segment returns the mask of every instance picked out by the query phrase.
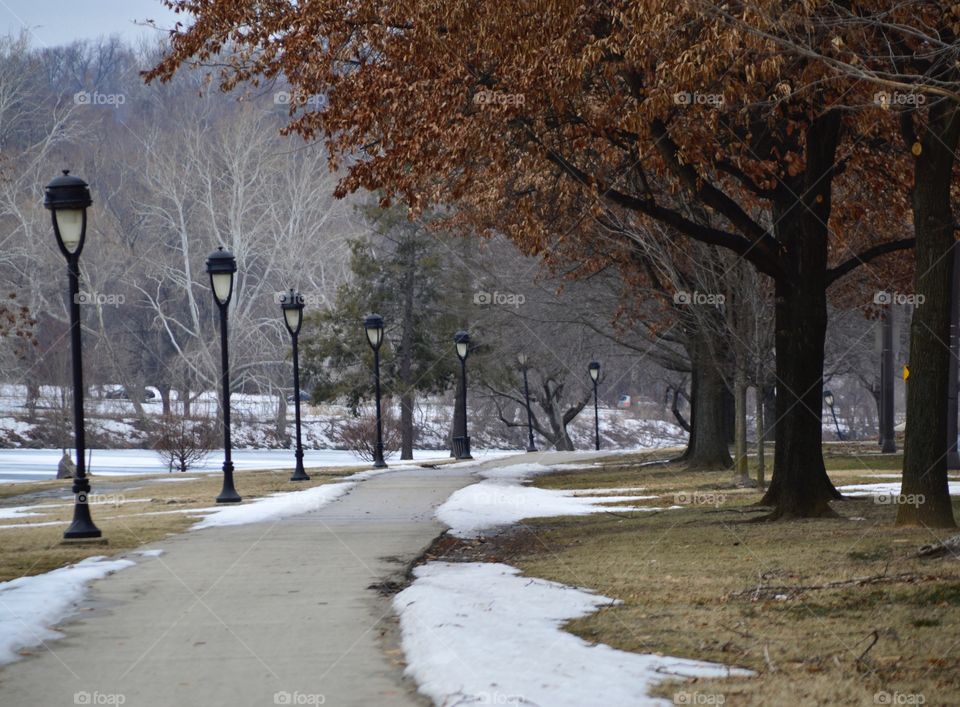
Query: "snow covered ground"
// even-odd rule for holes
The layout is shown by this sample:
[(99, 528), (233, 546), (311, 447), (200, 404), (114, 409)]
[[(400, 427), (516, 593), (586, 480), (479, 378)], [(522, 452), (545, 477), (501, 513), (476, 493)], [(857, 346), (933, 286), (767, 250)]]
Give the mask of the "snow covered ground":
[(73, 613), (77, 603), (83, 598), (88, 583), (114, 572), (135, 565), (131, 559), (109, 559), (99, 556), (85, 559), (81, 562), (39, 575), (17, 579), (0, 584), (0, 665), (18, 660), (20, 649), (38, 645), (63, 635), (51, 627)]
[(560, 490), (535, 488), (527, 485), (533, 476), (550, 471), (551, 467), (535, 463), (528, 463), (477, 471), (484, 480), (455, 492), (436, 510), (436, 517), (450, 527), (449, 533), (457, 538), (476, 537), (526, 518), (560, 516), (574, 516), (611, 511), (663, 510), (655, 506), (621, 506), (614, 508), (604, 505), (613, 502), (651, 500), (659, 497), (647, 495), (610, 495), (644, 490), (642, 488), (620, 489), (586, 489)]
[(606, 707), (673, 704), (669, 701), (649, 698), (649, 688), (656, 682), (675, 677), (722, 677), (730, 675), (750, 675), (749, 671), (698, 661), (621, 651), (604, 644), (590, 644), (562, 629), (564, 622), (587, 615), (615, 601), (589, 591), (544, 580), (521, 576), (518, 569), (505, 564), (432, 562), (414, 569), (416, 580), (392, 600), (399, 615), (408, 674), (436, 705), (470, 704), (569, 707), (601, 703)]
[[(901, 493), (901, 484), (899, 480), (898, 482), (867, 484), (858, 484), (842, 486), (837, 489), (842, 493), (851, 496), (873, 496), (880, 502), (895, 502), (895, 500), (884, 501), (884, 499), (898, 499)], [(960, 496), (960, 481), (948, 483), (950, 496)]]
[(277, 520), (317, 510), (343, 496), (355, 487), (359, 482), (378, 474), (406, 469), (414, 467), (399, 467), (392, 469), (372, 470), (351, 475), (342, 482), (326, 484), (299, 491), (278, 493), (255, 499), (250, 503), (222, 506), (200, 510), (209, 513), (190, 529), (195, 530), (212, 527), (220, 527)]

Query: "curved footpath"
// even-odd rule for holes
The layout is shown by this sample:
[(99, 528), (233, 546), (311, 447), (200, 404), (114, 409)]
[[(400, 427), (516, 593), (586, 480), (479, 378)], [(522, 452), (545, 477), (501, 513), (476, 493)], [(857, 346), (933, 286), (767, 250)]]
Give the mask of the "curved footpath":
[[(385, 650), (381, 635), (392, 636), (396, 626), (389, 602), (370, 585), (399, 580), (406, 567), (444, 528), (433, 517), (435, 508), (454, 491), (478, 480), (470, 474), (481, 467), (517, 463), (515, 457), (474, 465), (389, 472), (366, 480), (344, 497), (315, 512), (279, 521), (189, 532), (150, 546), (165, 550), (160, 557), (139, 559), (137, 565), (94, 583), (79, 613), (60, 628), (66, 637), (33, 650), (34, 655), (0, 669), (0, 703), (11, 707), (85, 704), (164, 705), (240, 705), (309, 704), (375, 706), (426, 704), (414, 685), (402, 679), (402, 656), (398, 650)], [(522, 455), (524, 462), (542, 455)], [(566, 455), (549, 455), (553, 463)]]

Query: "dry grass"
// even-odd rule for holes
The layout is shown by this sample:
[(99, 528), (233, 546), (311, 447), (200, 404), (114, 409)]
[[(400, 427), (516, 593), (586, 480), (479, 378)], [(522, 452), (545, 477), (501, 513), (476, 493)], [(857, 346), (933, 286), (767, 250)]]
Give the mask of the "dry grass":
[[(121, 480), (128, 487), (121, 491), (109, 490), (122, 479), (115, 477), (92, 477), (91, 513), (108, 544), (62, 544), (62, 534), (72, 517), (73, 505), (69, 481), (50, 481), (23, 483), (0, 489), (7, 492), (0, 508), (23, 505), (36, 506), (30, 510), (40, 515), (0, 520), (0, 581), (42, 573), (91, 556), (109, 554), (131, 549), (185, 530), (198, 520), (198, 509), (213, 507), (222, 483), (221, 474), (162, 474)], [(340, 468), (308, 469), (311, 481), (293, 483), (289, 481), (290, 471), (235, 471), (236, 486), (245, 501), (272, 493), (299, 490), (334, 481), (358, 469)], [(37, 499), (35, 493), (61, 488), (64, 493)], [(31, 523), (60, 522), (56, 525), (37, 527)], [(179, 479), (174, 483), (165, 480), (172, 478)]]
[[(758, 672), (755, 678), (662, 685), (658, 694), (678, 702), (716, 704), (720, 694), (728, 705), (877, 704), (886, 693), (908, 705), (920, 695), (927, 705), (960, 703), (960, 564), (955, 560), (922, 560), (914, 557), (917, 547), (956, 533), (893, 527), (895, 508), (865, 499), (834, 503), (842, 518), (774, 523), (753, 522), (763, 509), (749, 507), (760, 498), (757, 490), (732, 488), (730, 472), (689, 472), (678, 466), (630, 466), (611, 459), (604, 466), (540, 476), (535, 485), (553, 488), (641, 487), (662, 495), (659, 505), (673, 505), (679, 492), (704, 502), (658, 513), (617, 513), (528, 523), (522, 529), (493, 542), (500, 546), (485, 551), (521, 568), (528, 574), (593, 589), (624, 603), (571, 623), (568, 628), (581, 637), (627, 650), (681, 656), (746, 667)], [(899, 457), (847, 452), (827, 459), (835, 484), (883, 481), (870, 475), (899, 469)], [(835, 582), (850, 582), (841, 586), (817, 588)]]

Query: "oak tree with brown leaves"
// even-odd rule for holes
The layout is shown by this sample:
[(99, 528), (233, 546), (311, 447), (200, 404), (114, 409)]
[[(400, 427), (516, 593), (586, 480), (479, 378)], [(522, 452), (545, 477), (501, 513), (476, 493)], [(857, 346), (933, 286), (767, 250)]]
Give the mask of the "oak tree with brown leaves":
[[(245, 82), (288, 81), (292, 88), (290, 131), (325, 141), (334, 166), (347, 170), (338, 193), (377, 188), (419, 210), (436, 203), (457, 207), (451, 220), (485, 232), (504, 232), (527, 253), (556, 257), (572, 248), (586, 258), (609, 259), (609, 248), (597, 246), (598, 225), (611, 212), (665, 225), (682, 237), (726, 249), (775, 281), (777, 411), (774, 473), (764, 501), (774, 507), (772, 519), (832, 514), (828, 502), (840, 496), (825, 473), (821, 449), (822, 367), (828, 287), (854, 270), (914, 243), (902, 216), (907, 209), (903, 172), (889, 148), (893, 120), (849, 109), (848, 91), (820, 58), (785, 54), (775, 40), (703, 9), (695, 0), (582, 4), (568, 0), (526, 3), (382, 1), (288, 3), (280, 0), (170, 0), (170, 7), (193, 16), (193, 24), (172, 34), (170, 52), (145, 78), (168, 79), (183, 65), (207, 66), (227, 91)], [(778, 33), (800, 34), (812, 21), (805, 12), (778, 12)], [(781, 10), (779, 2), (742, 3), (743, 14)], [(628, 267), (633, 256), (629, 236), (624, 235), (620, 252)], [(880, 193), (889, 195), (882, 209), (875, 207)]]

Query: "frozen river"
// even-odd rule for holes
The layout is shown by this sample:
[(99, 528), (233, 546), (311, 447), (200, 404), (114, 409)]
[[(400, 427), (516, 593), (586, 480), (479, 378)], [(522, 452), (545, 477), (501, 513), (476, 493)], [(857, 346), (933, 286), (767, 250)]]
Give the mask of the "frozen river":
[[(62, 454), (60, 449), (1, 449), (0, 454), (0, 483), (56, 479), (57, 466)], [(94, 477), (121, 476), (144, 474), (167, 473), (167, 467), (157, 454), (148, 450), (96, 450), (92, 450), (90, 469)], [(233, 455), (234, 464), (237, 470), (268, 469), (273, 468), (292, 469), (295, 462), (293, 450), (234, 450)], [(351, 452), (339, 450), (304, 450), (304, 463), (306, 468), (355, 465), (362, 468), (370, 465)], [(191, 471), (219, 471), (222, 467), (223, 451), (214, 451), (201, 463), (196, 465)], [(449, 454), (440, 450), (414, 450), (414, 460), (442, 459)], [(387, 464), (400, 464), (399, 457), (392, 457)], [(503, 452), (492, 450), (479, 453), (484, 456)]]

